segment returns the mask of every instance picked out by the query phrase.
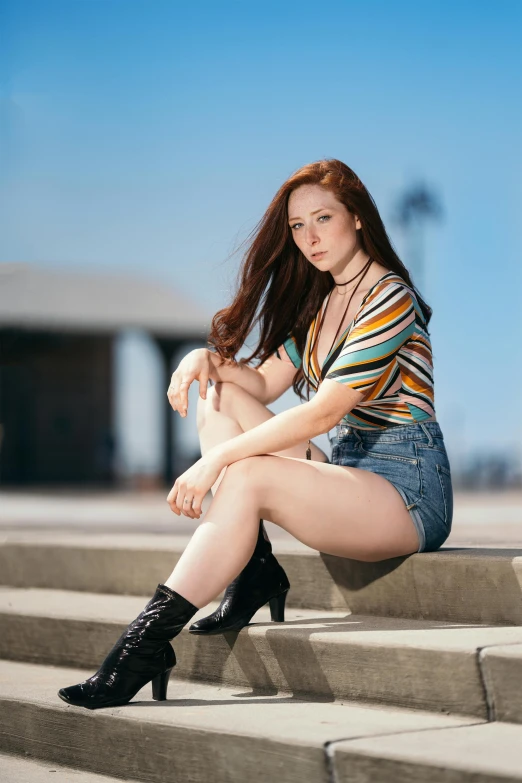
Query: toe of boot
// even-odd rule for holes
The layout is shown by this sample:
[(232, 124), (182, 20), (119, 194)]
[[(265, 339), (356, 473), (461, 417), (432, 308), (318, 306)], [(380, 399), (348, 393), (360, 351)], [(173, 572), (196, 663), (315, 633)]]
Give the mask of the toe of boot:
[(218, 626), (221, 619), (213, 615), (210, 615), (191, 624), (189, 628), (189, 632), (194, 633), (210, 633), (214, 631)]
[(79, 684), (59, 689), (58, 696), (67, 703), (79, 706), (83, 706), (87, 700), (82, 684)]

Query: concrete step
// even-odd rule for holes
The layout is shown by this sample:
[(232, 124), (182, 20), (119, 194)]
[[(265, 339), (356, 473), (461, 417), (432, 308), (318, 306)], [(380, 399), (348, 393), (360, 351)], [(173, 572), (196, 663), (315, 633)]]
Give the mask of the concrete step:
[(522, 727), (518, 725), (492, 722), (485, 725), (404, 733), (396, 736), (382, 736), (335, 743), (329, 747), (332, 768), (335, 772), (335, 783), (444, 783), (514, 783), (522, 780)]
[[(170, 684), (168, 702), (152, 702), (150, 685), (145, 686), (131, 703), (121, 707), (92, 711), (67, 705), (56, 696), (57, 689), (80, 681), (91, 673), (83, 670), (57, 668), (2, 661), (0, 665), (0, 751), (20, 754), (25, 752), (44, 761), (68, 765), (85, 771), (157, 783), (259, 783), (273, 780), (279, 783), (328, 783), (332, 778), (332, 751), (339, 743), (362, 738), (406, 737), (411, 734), (465, 731), (467, 726), (483, 729), (480, 721), (417, 711), (401, 710), (340, 702), (330, 703), (307, 702), (285, 693), (257, 696), (248, 689), (176, 681)], [(522, 771), (522, 727), (516, 727), (518, 740), (511, 749), (512, 765), (518, 762)], [(505, 769), (506, 759), (491, 748), (493, 762)], [(340, 783), (356, 780), (351, 776), (339, 778)], [(413, 779), (386, 778), (388, 783)], [(468, 780), (457, 776), (452, 781)]]
[[(225, 686), (250, 687), (254, 692), (272, 694), (285, 689), (297, 696), (329, 701), (345, 699), (474, 716), (484, 719), (496, 717), (522, 723), (522, 699), (513, 685), (513, 675), (521, 673), (522, 628), (515, 626), (460, 625), (435, 621), (406, 620), (313, 610), (289, 609), (285, 623), (272, 623), (264, 607), (240, 633), (212, 636), (191, 635), (186, 627), (173, 643), (179, 661), (174, 671), (176, 679), (211, 682)], [(76, 665), (96, 670), (125, 627), (143, 608), (149, 597), (118, 596), (49, 590), (2, 588), (0, 592), (0, 658), (56, 665)], [(215, 604), (200, 610), (195, 619), (214, 609)]]
[[(50, 783), (51, 779), (55, 783), (121, 783), (121, 778), (110, 777), (59, 765), (7, 754), (0, 754), (0, 780), (4, 783)], [(127, 778), (127, 783), (134, 783)]]
[[(522, 625), (522, 549), (442, 549), (434, 553), (425, 553), (373, 563), (365, 563), (315, 552), (302, 546), (293, 547), (287, 542), (277, 542), (276, 555), (288, 574), (291, 586), (287, 602), (289, 606), (333, 611), (346, 610), (359, 614), (471, 623), (486, 623), (504, 625)], [(34, 587), (146, 596), (168, 577), (182, 550), (176, 537), (137, 535), (106, 535), (42, 536), (38, 541), (26, 541), (12, 533), (4, 534), (0, 549), (0, 580), (2, 584), (18, 587)]]

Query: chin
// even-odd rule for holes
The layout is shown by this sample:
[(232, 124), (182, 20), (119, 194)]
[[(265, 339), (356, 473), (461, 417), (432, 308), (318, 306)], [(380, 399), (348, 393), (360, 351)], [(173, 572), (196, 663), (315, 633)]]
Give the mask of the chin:
[(336, 267), (336, 262), (329, 258), (327, 259), (317, 259), (319, 260), (312, 259), (308, 259), (311, 264), (319, 271), (324, 272), (329, 272)]
[(330, 260), (328, 263), (320, 266), (321, 271), (326, 272), (333, 272), (331, 271), (335, 269), (336, 264)]

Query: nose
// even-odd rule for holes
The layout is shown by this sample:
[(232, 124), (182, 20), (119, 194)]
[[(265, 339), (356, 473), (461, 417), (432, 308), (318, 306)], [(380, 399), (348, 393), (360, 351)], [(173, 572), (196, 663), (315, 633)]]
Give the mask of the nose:
[(312, 246), (318, 241), (318, 237), (316, 229), (312, 224), (311, 226), (305, 227), (305, 240), (307, 244)]

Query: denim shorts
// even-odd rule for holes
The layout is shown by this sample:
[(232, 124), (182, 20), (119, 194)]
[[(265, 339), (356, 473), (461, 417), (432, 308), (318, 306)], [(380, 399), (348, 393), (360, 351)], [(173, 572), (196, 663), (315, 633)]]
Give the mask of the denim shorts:
[(450, 466), (440, 426), (436, 420), (389, 427), (378, 431), (359, 430), (345, 424), (337, 426), (337, 434), (332, 440), (332, 463), (366, 470), (379, 474), (392, 483), (404, 500), (419, 536), (419, 552), (436, 550), (445, 542), (451, 531), (453, 512), (453, 496)]

